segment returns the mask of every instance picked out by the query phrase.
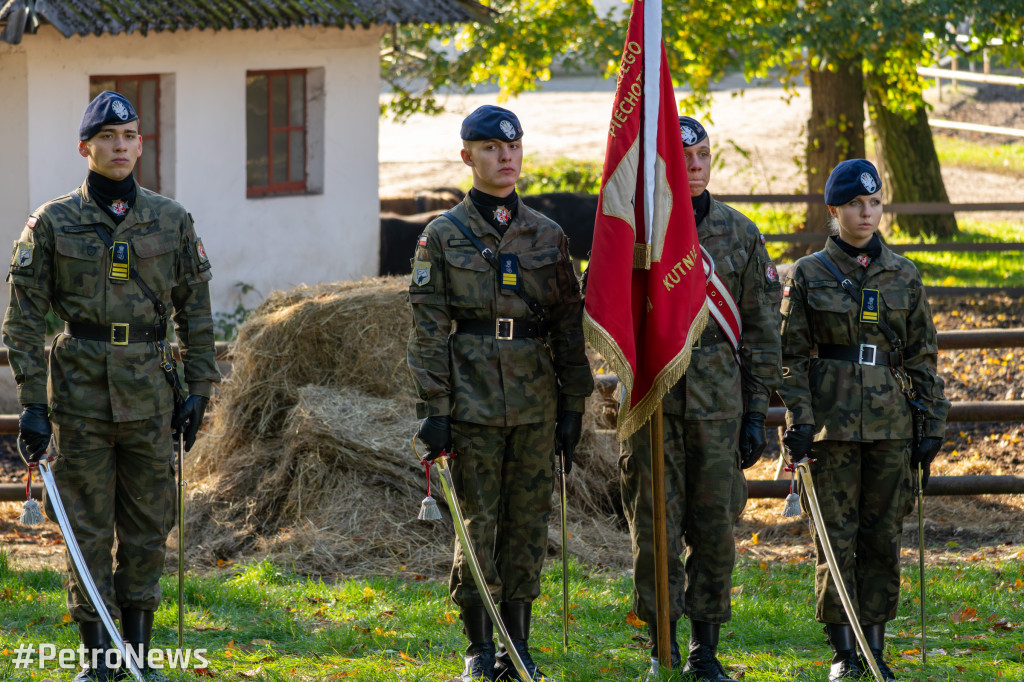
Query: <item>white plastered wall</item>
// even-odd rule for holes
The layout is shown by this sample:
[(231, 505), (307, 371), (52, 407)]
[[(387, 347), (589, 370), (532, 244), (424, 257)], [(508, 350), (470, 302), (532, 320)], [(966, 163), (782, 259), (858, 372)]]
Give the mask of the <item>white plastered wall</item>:
[[(65, 38), (46, 25), (35, 35), (27, 35), (19, 46), (0, 45), (0, 236), (10, 244), (19, 235), (29, 210), (80, 185), (88, 167), (77, 151), (77, 129), (88, 99), (90, 75), (162, 74), (171, 88), (164, 88), (164, 107), (172, 106), (173, 134), (164, 136), (165, 153), (173, 154), (172, 177), (162, 168), (165, 187), (191, 212), (213, 266), (212, 290), (216, 312), (230, 312), (240, 303), (249, 308), (275, 289), (376, 275), (378, 258), (379, 213), (377, 158), (380, 29), (301, 28), (257, 31), (192, 31)], [(245, 90), (247, 70), (312, 68), (323, 82), (322, 192), (307, 195), (246, 199), (246, 171)], [(257, 291), (241, 299), (236, 282), (250, 285)], [(8, 294), (4, 286), (1, 303), (6, 310)]]

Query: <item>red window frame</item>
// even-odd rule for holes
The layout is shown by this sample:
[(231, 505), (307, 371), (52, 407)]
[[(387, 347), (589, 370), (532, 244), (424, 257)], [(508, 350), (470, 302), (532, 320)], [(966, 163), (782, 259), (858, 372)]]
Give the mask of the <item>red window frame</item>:
[[(141, 101), (131, 101), (141, 121), (152, 121), (155, 132), (143, 136), (144, 142), (144, 153), (149, 157), (153, 158), (156, 177), (152, 179), (144, 176), (142, 162), (136, 163), (134, 174), (139, 185), (159, 193), (161, 189), (160, 164), (161, 149), (160, 122), (161, 96), (160, 79), (159, 74), (146, 74), (126, 76), (108, 75), (90, 76), (90, 100), (100, 93), (91, 91), (101, 83), (113, 81), (115, 91), (123, 94), (125, 83), (135, 82), (135, 93), (141, 93), (143, 81), (152, 81), (155, 85), (155, 111), (149, 112)], [(141, 100), (137, 96), (134, 100)]]
[[(266, 133), (267, 141), (267, 175), (268, 181), (266, 185), (247, 185), (246, 192), (248, 197), (258, 197), (270, 195), (303, 193), (307, 191), (306, 171), (307, 155), (303, 152), (303, 179), (298, 181), (278, 180), (274, 178), (275, 159), (273, 139), (275, 134), (285, 133), (287, 139), (295, 131), (301, 132), (304, 150), (308, 133), (307, 129), (308, 115), (305, 88), (308, 76), (308, 69), (281, 69), (277, 70), (260, 70), (247, 72), (247, 79), (256, 76), (267, 77), (267, 96), (266, 107), (268, 124)], [(287, 90), (287, 101), (284, 109), (287, 113), (288, 121), (275, 121), (274, 116), (272, 79), (276, 76), (283, 76)], [(301, 97), (302, 113), (302, 124), (295, 124), (292, 120), (292, 104), (295, 97)], [(291, 175), (293, 162), (290, 145), (286, 145), (285, 178)], [(297, 93), (293, 92), (291, 75), (302, 75), (303, 90)], [(247, 109), (249, 103), (247, 94)]]

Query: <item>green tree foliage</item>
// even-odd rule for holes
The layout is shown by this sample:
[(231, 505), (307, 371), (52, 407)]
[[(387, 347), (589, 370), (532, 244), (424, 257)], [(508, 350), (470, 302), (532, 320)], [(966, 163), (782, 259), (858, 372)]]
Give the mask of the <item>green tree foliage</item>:
[[(748, 80), (769, 79), (782, 85), (789, 96), (799, 84), (823, 89), (848, 87), (850, 70), (860, 70), (873, 124), (881, 128), (879, 159), (886, 166), (885, 139), (896, 139), (903, 124), (919, 143), (931, 148), (921, 77), (915, 67), (958, 47), (952, 27), (969, 34), (977, 46), (999, 37), (1003, 42), (1002, 52), (1007, 60), (1024, 58), (1024, 3), (1018, 0), (731, 0), (712, 3), (701, 0), (663, 0), (663, 30), (674, 80), (691, 88), (680, 108), (699, 115), (707, 113), (710, 85), (728, 73), (741, 72)], [(434, 113), (442, 109), (443, 92), (467, 92), (484, 83), (499, 86), (499, 100), (534, 88), (549, 78), (556, 59), (563, 69), (596, 68), (611, 76), (615, 72), (624, 37), (630, 2), (625, 0), (608, 14), (598, 14), (591, 0), (483, 0), (494, 13), (491, 22), (454, 26), (397, 27), (386, 39), (383, 73), (396, 95), (383, 107), (385, 113), (401, 118), (416, 112)], [(823, 154), (807, 157), (819, 167), (808, 168), (808, 191), (819, 191), (833, 163), (863, 151), (863, 134), (849, 125), (862, 119), (859, 111), (841, 111), (858, 105), (843, 102), (808, 127), (808, 149), (824, 146)], [(946, 197), (933, 148), (925, 149), (906, 162), (886, 165), (889, 201), (942, 201)], [(952, 216), (923, 216), (914, 232), (949, 233)], [(910, 176), (926, 167), (924, 188)], [(833, 82), (829, 74), (844, 76)]]

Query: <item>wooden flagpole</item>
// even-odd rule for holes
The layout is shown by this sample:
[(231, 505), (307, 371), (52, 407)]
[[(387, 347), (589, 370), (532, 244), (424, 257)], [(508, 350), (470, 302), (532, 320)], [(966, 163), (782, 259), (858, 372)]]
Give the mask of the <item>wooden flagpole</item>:
[(656, 629), (659, 667), (666, 670), (671, 669), (669, 614), (668, 565), (664, 447), (662, 405), (660, 400), (651, 417), (651, 453), (652, 495), (656, 595), (657, 610)]

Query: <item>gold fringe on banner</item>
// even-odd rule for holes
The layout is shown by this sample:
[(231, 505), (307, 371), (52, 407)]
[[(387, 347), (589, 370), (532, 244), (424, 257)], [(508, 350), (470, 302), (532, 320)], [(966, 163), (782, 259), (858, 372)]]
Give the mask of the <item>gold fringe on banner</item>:
[(689, 329), (684, 347), (658, 374), (646, 396), (630, 411), (628, 407), (634, 382), (632, 369), (618, 345), (609, 333), (584, 312), (584, 331), (587, 342), (611, 364), (624, 391), (618, 414), (616, 434), (620, 442), (625, 440), (648, 421), (664, 395), (672, 388), (686, 372), (691, 360), (693, 345), (704, 331), (709, 315), (706, 298), (698, 315)]

